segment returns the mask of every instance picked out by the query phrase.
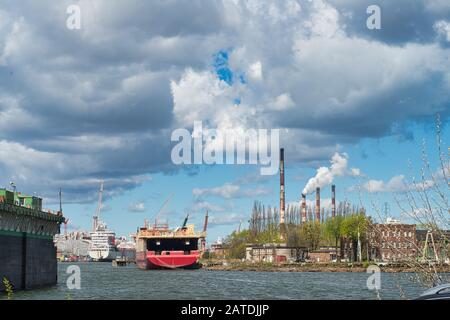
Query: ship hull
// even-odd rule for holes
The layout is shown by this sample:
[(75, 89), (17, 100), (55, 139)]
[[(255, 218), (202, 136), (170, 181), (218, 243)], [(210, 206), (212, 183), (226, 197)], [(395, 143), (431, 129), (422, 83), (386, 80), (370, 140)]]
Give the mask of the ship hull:
[(201, 267), (199, 260), (200, 255), (198, 251), (193, 252), (186, 254), (183, 252), (171, 251), (167, 253), (163, 254), (155, 254), (155, 252), (148, 251), (144, 252), (136, 252), (136, 265), (141, 269), (147, 270), (164, 269), (197, 269)]
[(103, 262), (109, 262), (115, 259), (117, 255), (115, 251), (108, 250), (104, 249), (106, 250), (90, 250), (88, 254), (94, 261)]
[[(51, 286), (57, 284), (57, 268), (56, 249), (52, 238), (34, 236), (23, 233), (0, 231), (0, 280), (6, 278), (15, 290), (25, 290)], [(0, 293), (6, 289), (0, 281)]]

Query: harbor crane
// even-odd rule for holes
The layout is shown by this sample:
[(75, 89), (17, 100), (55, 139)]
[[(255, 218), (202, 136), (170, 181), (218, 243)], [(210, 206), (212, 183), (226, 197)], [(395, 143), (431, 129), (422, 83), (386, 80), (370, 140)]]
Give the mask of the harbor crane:
[(67, 237), (67, 226), (69, 222), (70, 219), (66, 218), (63, 223), (64, 223), (64, 236)]
[(94, 231), (97, 230), (98, 224), (98, 222), (102, 206), (102, 200), (104, 188), (104, 183), (102, 179), (99, 192), (98, 202), (97, 206), (96, 211), (93, 217), (93, 229)]
[(159, 216), (161, 215), (172, 199), (174, 195), (174, 193), (171, 193), (168, 197), (164, 202), (160, 209), (159, 210), (156, 214), (155, 219), (155, 227), (156, 227), (158, 220)]

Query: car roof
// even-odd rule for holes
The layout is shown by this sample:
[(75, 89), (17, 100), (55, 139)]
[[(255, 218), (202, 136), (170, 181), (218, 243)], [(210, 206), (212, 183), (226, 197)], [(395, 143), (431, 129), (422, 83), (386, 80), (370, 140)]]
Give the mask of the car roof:
[(430, 295), (437, 294), (441, 291), (445, 289), (450, 289), (450, 283), (446, 283), (448, 284), (443, 284), (429, 289), (424, 292), (421, 296), (425, 296)]

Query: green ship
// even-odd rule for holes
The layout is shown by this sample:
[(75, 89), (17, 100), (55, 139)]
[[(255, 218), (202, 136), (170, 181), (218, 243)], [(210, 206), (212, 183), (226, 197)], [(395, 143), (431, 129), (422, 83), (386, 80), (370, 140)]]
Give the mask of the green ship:
[(42, 207), (42, 198), (26, 195), (5, 189), (0, 189), (0, 291), (5, 291), (4, 282), (9, 282), (15, 290), (25, 290), (54, 285), (57, 281), (57, 266), (56, 249), (53, 239), (55, 234), (60, 233), (60, 226), (65, 220), (61, 211), (54, 212), (49, 210), (44, 211)]

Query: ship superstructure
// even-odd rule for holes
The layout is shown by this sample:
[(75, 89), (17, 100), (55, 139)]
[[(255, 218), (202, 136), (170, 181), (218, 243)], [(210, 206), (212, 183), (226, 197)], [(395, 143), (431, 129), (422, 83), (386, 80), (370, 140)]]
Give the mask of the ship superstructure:
[(115, 232), (108, 229), (106, 224), (100, 220), (100, 214), (102, 206), (103, 188), (103, 181), (100, 186), (98, 203), (96, 211), (93, 217), (93, 229), (90, 233), (91, 242), (89, 248), (89, 255), (93, 260), (98, 261), (111, 261), (116, 258), (117, 252), (115, 245)]

